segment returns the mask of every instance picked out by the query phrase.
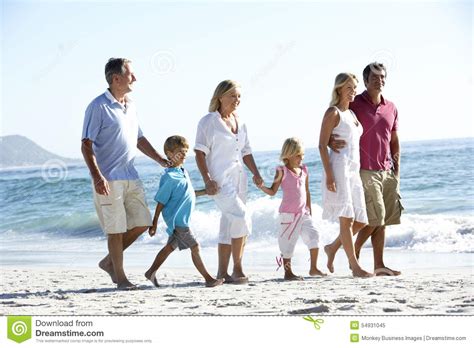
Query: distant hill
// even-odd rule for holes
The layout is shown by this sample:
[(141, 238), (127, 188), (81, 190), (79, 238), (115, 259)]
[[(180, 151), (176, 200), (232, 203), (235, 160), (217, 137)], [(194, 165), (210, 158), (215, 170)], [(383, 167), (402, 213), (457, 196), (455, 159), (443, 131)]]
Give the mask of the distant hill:
[(66, 158), (52, 153), (44, 149), (31, 140), (26, 137), (18, 135), (0, 136), (0, 168), (3, 169), (11, 167), (32, 166), (42, 165), (49, 160), (60, 160), (66, 163), (76, 163), (80, 161), (79, 159)]

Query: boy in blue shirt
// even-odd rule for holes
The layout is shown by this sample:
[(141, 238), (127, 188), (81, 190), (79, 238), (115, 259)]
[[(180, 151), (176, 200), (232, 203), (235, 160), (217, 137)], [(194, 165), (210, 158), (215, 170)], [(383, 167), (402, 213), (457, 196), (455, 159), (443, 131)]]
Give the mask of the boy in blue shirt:
[(154, 236), (156, 232), (159, 217), (161, 213), (167, 226), (167, 232), (169, 236), (167, 243), (159, 252), (150, 268), (146, 271), (145, 275), (157, 288), (159, 285), (156, 278), (156, 273), (159, 268), (167, 258), (177, 247), (181, 250), (190, 248), (193, 262), (200, 274), (204, 277), (205, 281), (206, 287), (214, 287), (223, 283), (223, 279), (216, 279), (209, 275), (202, 261), (199, 250), (199, 245), (194, 236), (189, 228), (189, 222), (191, 213), (194, 208), (196, 194), (201, 195), (205, 194), (205, 190), (194, 191), (188, 172), (182, 166), (186, 158), (186, 154), (189, 148), (189, 144), (184, 137), (175, 135), (170, 137), (165, 141), (164, 148), (164, 152), (172, 164), (169, 168), (165, 169), (165, 173), (161, 178), (158, 191), (155, 197), (157, 204), (152, 225), (149, 229), (149, 235)]

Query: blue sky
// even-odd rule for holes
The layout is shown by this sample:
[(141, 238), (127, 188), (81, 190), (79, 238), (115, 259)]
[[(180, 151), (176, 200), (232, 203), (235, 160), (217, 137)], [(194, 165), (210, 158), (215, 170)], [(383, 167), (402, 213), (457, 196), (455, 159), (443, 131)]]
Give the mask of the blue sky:
[(242, 83), (242, 99), (239, 113), (247, 122), (253, 150), (271, 150), (280, 148), (284, 139), (291, 136), (301, 137), (309, 148), (316, 146), (322, 116), (327, 107), (335, 75), (343, 71), (353, 72), (360, 77), (359, 92), (364, 90), (361, 74), (365, 65), (374, 60), (383, 61), (389, 68), (384, 96), (396, 103), (400, 117), (400, 136), (403, 141), (474, 136), (472, 91), (472, 5), (470, 1), (456, 2), (401, 1), (388, 3), (351, 1), (339, 2), (224, 2), (100, 1), (4, 1), (2, 6), (1, 96), (2, 100), (1, 135), (23, 134), (47, 149), (64, 156), (80, 157), (80, 141), (84, 111), (90, 101), (105, 90), (104, 66), (108, 58), (122, 56), (132, 59), (138, 79), (132, 97), (137, 103), (140, 122), (146, 136), (160, 151), (165, 138), (172, 134), (185, 135), (193, 144), (197, 122), (206, 112), (214, 89), (221, 80), (232, 78)]

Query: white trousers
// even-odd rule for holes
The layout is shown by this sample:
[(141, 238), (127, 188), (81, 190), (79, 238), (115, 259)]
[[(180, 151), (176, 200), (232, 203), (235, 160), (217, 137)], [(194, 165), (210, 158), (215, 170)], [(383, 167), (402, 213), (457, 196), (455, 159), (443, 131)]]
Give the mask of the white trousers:
[(228, 176), (226, 180), (222, 185), (218, 194), (212, 196), (217, 206), (221, 212), (220, 228), (219, 232), (218, 243), (223, 244), (231, 245), (231, 239), (240, 238), (251, 234), (251, 215), (246, 206), (247, 186), (247, 179), (242, 167), (242, 171), (235, 170)]
[(312, 219), (312, 216), (307, 213), (298, 214), (288, 213), (279, 213), (280, 229), (278, 241), (281, 254), (283, 258), (287, 259), (293, 256), (295, 247), (299, 236), (300, 236), (309, 249), (319, 248), (319, 233)]

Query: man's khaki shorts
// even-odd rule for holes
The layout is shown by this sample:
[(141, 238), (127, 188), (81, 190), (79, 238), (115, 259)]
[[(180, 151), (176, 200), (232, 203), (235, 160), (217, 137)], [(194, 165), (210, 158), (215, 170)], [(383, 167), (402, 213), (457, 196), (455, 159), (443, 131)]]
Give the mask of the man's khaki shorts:
[(360, 175), (363, 183), (369, 226), (374, 226), (393, 225), (400, 224), (400, 220), (403, 207), (401, 203), (401, 197), (399, 191), (399, 178), (391, 171), (380, 171), (360, 170)]
[(145, 200), (145, 195), (141, 180), (115, 180), (109, 182), (110, 191), (109, 195), (98, 195), (93, 186), (94, 201), (100, 224), (104, 233), (109, 234), (124, 233), (135, 227), (144, 226), (151, 226), (151, 215)]

